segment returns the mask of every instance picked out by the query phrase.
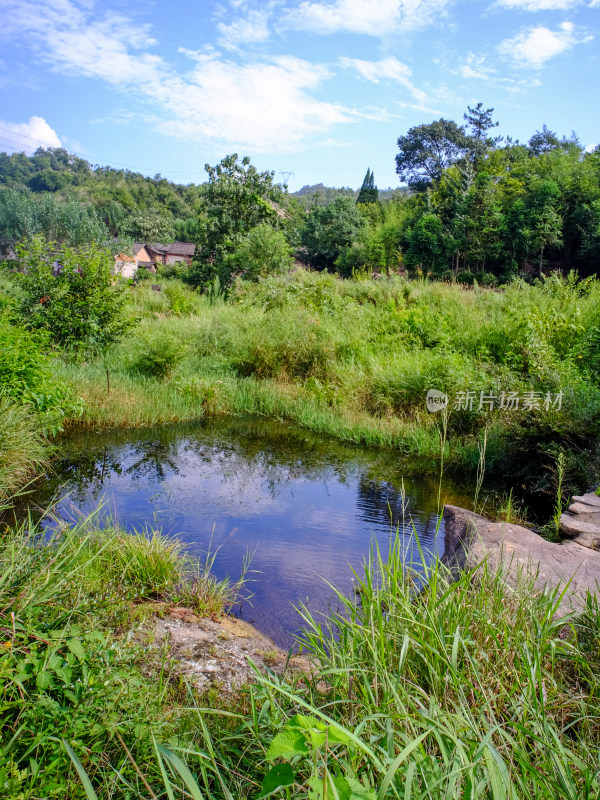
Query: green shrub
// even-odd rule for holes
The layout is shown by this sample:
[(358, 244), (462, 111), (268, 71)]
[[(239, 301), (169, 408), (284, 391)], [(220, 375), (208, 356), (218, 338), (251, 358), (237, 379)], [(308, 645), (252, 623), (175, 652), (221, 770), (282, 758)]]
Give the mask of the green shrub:
[(7, 398), (15, 403), (28, 406), (38, 415), (39, 425), (50, 434), (54, 435), (62, 430), (64, 418), (80, 416), (83, 405), (70, 389), (53, 378), (51, 361), (46, 353), (48, 338), (46, 332), (34, 332), (28, 331), (18, 324), (11, 324), (7, 316), (0, 316), (0, 398)]
[(14, 276), (22, 290), (21, 317), (29, 328), (46, 331), (58, 345), (75, 350), (101, 351), (121, 338), (132, 325), (132, 321), (125, 312), (127, 297), (124, 289), (114, 276), (114, 258), (109, 251), (94, 244), (73, 248), (66, 245), (60, 246), (40, 235), (17, 246), (18, 263), (22, 272)]
[(180, 283), (172, 281), (162, 289), (169, 303), (171, 313), (177, 316), (186, 316), (192, 314), (197, 306), (197, 295), (191, 290)]
[(262, 223), (249, 231), (237, 248), (235, 252), (227, 257), (224, 262), (224, 270), (235, 276), (245, 280), (256, 281), (258, 278), (289, 271), (293, 265), (292, 251), (283, 233), (276, 230), (267, 223)]
[(173, 370), (183, 359), (185, 351), (181, 343), (171, 335), (160, 331), (146, 330), (136, 342), (132, 360), (129, 368), (135, 373), (148, 377), (163, 379), (169, 376)]

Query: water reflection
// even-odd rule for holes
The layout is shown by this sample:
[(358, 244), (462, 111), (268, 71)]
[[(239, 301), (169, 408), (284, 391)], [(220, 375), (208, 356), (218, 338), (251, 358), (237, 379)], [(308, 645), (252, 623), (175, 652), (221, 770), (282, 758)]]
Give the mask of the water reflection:
[[(433, 557), (443, 546), (443, 526), (437, 535), (437, 483), (414, 474), (414, 465), (399, 462), (397, 455), (340, 444), (285, 425), (268, 422), (229, 420), (204, 426), (178, 426), (147, 430), (78, 433), (64, 440), (59, 461), (29, 501), (43, 508), (57, 495), (59, 515), (67, 518), (75, 508), (87, 513), (104, 497), (107, 503), (105, 513), (112, 513), (130, 530), (154, 523), (185, 541), (194, 553), (219, 548), (214, 567), (217, 576), (238, 576), (246, 554), (253, 551), (252, 600), (237, 611), (283, 646), (291, 645), (300, 620), (293, 606), (304, 601), (313, 611), (326, 611), (332, 595), (326, 581), (346, 591), (352, 591), (352, 568), (359, 571), (373, 541), (385, 552), (397, 524), (406, 531), (404, 538), (408, 561), (414, 544), (413, 525), (424, 551)], [(448, 485), (445, 498), (466, 502)]]

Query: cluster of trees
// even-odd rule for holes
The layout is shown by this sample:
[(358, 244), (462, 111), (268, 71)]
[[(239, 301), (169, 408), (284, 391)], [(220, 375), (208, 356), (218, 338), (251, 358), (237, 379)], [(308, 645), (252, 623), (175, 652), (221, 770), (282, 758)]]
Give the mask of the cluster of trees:
[(291, 268), (293, 255), (311, 266), (349, 276), (359, 271), (406, 271), (444, 279), (504, 281), (518, 273), (533, 276), (550, 269), (577, 269), (582, 275), (596, 273), (600, 251), (600, 149), (586, 153), (575, 135), (560, 138), (544, 125), (526, 144), (496, 136), (492, 110), (479, 103), (465, 112), (463, 125), (444, 119), (413, 127), (398, 139), (396, 171), (405, 188), (379, 193), (370, 168), (360, 190), (305, 187), (293, 196), (275, 180), (274, 172), (259, 172), (248, 159), (229, 154), (217, 166), (206, 165), (207, 181), (200, 185), (180, 186), (157, 176), (153, 178), (109, 168), (96, 168), (63, 150), (38, 150), (33, 156), (0, 154), (0, 239), (13, 241), (39, 234), (72, 245), (118, 237), (144, 241), (187, 241), (197, 244), (193, 267), (180, 276), (196, 287), (227, 286), (238, 276), (251, 278)]
[(566, 269), (574, 267), (584, 274), (596, 273), (600, 251), (600, 149), (586, 153), (576, 136), (560, 138), (545, 126), (534, 134), (527, 144), (489, 134), (497, 125), (492, 118), (493, 109), (484, 109), (480, 103), (464, 115), (466, 126), (442, 119), (431, 124), (414, 127), (398, 139), (397, 173), (413, 190), (399, 243), (406, 267), (443, 277), (461, 273), (465, 278), (474, 273), (506, 280), (516, 273), (540, 274), (546, 269)]

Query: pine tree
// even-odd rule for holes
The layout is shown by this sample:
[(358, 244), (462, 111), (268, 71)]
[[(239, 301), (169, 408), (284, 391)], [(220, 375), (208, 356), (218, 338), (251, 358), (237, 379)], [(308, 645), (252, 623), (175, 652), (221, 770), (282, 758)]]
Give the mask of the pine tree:
[(368, 168), (367, 172), (363, 181), (357, 200), (357, 204), (364, 203), (374, 203), (378, 202), (378, 190), (375, 184), (373, 172)]

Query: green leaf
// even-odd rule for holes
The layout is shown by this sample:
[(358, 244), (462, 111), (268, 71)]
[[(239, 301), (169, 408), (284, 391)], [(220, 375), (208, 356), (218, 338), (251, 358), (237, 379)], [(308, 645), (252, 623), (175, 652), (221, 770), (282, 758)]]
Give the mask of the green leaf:
[(161, 755), (169, 761), (171, 765), (180, 776), (186, 788), (193, 800), (204, 800), (203, 796), (189, 768), (182, 759), (166, 747), (162, 745), (155, 743), (156, 748)]
[(86, 654), (81, 641), (77, 639), (72, 638), (67, 641), (67, 645), (69, 649), (78, 659), (82, 661), (86, 659)]
[(308, 716), (300, 714), (297, 714), (289, 720), (286, 727), (304, 729), (306, 730), (316, 728), (324, 729), (324, 725), (314, 716)]
[(304, 734), (296, 729), (286, 727), (283, 731), (276, 735), (272, 741), (266, 755), (267, 760), (273, 760), (280, 757), (287, 758), (293, 757), (294, 755), (307, 753), (308, 751)]
[(47, 689), (51, 686), (52, 682), (52, 677), (50, 673), (46, 671), (39, 671), (36, 676), (36, 682), (39, 689), (43, 691)]
[[(376, 796), (375, 791), (366, 787), (357, 779), (348, 776), (344, 779), (350, 791), (349, 800), (376, 800)], [(336, 786), (337, 784), (337, 779), (336, 780)]]
[(98, 798), (88, 776), (80, 762), (72, 749), (66, 741), (62, 739), (62, 742), (68, 754), (78, 773), (87, 796), (88, 800), (98, 800)]
[(283, 788), (291, 786), (295, 783), (295, 778), (294, 773), (290, 764), (286, 763), (275, 765), (267, 774), (263, 780), (262, 784), (261, 793), (257, 796), (257, 800), (268, 797)]

